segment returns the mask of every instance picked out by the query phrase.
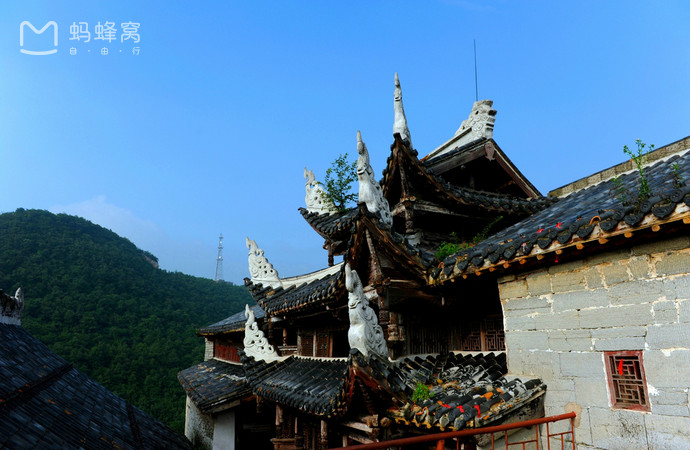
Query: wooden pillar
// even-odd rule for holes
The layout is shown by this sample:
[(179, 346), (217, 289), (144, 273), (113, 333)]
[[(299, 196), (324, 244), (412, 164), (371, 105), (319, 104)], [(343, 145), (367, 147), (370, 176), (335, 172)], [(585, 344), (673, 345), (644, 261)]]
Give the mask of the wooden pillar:
[(282, 429), (281, 425), (283, 421), (283, 412), (281, 406), (277, 404), (276, 407), (276, 417), (275, 421), (276, 433), (276, 438), (281, 438), (282, 436)]
[(328, 447), (328, 435), (327, 422), (323, 420), (321, 420), (321, 424), (320, 443), (320, 448), (323, 449), (327, 449)]
[(287, 328), (283, 328), (283, 346), (287, 346), (287, 342), (288, 334)]
[(334, 265), (333, 245), (332, 243), (328, 243), (328, 266), (331, 267)]

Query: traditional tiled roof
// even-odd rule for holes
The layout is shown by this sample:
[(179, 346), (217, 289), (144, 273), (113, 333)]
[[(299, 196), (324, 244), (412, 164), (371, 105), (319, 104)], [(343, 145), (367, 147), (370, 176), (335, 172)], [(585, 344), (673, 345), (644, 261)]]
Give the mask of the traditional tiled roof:
[[(379, 385), (399, 399), (399, 406), (390, 410), (391, 416), (399, 423), (426, 428), (437, 427), (442, 430), (451, 429), (475, 428), (499, 421), (507, 415), (515, 413), (543, 393), (547, 387), (538, 379), (522, 381), (514, 378), (509, 380), (505, 376), (507, 371), (505, 354), (494, 354), (458, 355), (451, 353), (443, 355), (429, 355), (425, 357), (407, 357), (396, 361), (391, 365), (372, 359), (367, 360), (355, 352), (353, 359), (357, 367), (357, 373), (374, 380)], [(431, 398), (412, 400), (415, 393), (422, 385), (428, 392)]]
[[(245, 311), (243, 310), (223, 320), (208, 326), (199, 329), (197, 333), (199, 335), (213, 335), (238, 331), (244, 330), (246, 321)], [(265, 314), (264, 310), (258, 305), (251, 306), (251, 308), (257, 320), (264, 318)]]
[(321, 214), (314, 212), (310, 212), (304, 208), (299, 208), (300, 212), (305, 219), (320, 235), (326, 239), (337, 240), (341, 240), (346, 236), (350, 234), (350, 229), (352, 225), (356, 220), (358, 215), (358, 208), (355, 207), (342, 212), (331, 214)]
[(512, 214), (519, 214), (526, 215), (533, 214), (544, 209), (558, 200), (545, 197), (530, 199), (520, 198), (508, 195), (481, 191), (463, 187), (456, 186), (444, 181), (442, 178), (437, 176), (436, 181), (443, 185), (448, 193), (452, 194), (458, 202), (480, 206), (489, 210)]
[[(397, 142), (400, 154), (408, 164), (415, 168), (417, 175), (426, 179), (430, 186), (447, 200), (462, 205), (476, 206), (486, 210), (521, 216), (532, 214), (541, 210), (558, 200), (544, 197), (532, 198), (521, 198), (505, 194), (495, 193), (472, 189), (455, 185), (446, 181), (442, 176), (437, 174), (430, 166), (442, 159), (450, 159), (471, 147), (475, 147), (488, 140), (484, 139), (479, 141), (469, 144), (436, 158), (426, 161), (418, 161), (416, 150), (410, 150), (401, 142)], [(392, 167), (395, 163), (395, 153), (393, 152), (388, 158), (383, 180), (384, 190), (387, 190)], [(523, 178), (532, 192), (539, 192), (513, 167), (511, 162), (512, 169)], [(408, 174), (408, 178), (412, 175)]]
[(178, 379), (190, 398), (202, 413), (210, 413), (222, 408), (229, 403), (247, 396), (251, 395), (251, 388), (247, 382), (242, 365), (211, 359), (186, 369), (178, 373)]
[(458, 146), (453, 149), (439, 155), (430, 157), (430, 155), (423, 157), (420, 161), (427, 167), (431, 167), (443, 161), (451, 160), (459, 154), (465, 153), (470, 149), (480, 147), (493, 140), (491, 140), (485, 137), (482, 137), (474, 141)]
[(314, 306), (321, 306), (341, 298), (344, 294), (344, 271), (342, 267), (337, 272), (325, 274), (322, 278), (314, 279), (303, 284), (294, 283), (286, 287), (273, 288), (262, 284), (255, 284), (249, 278), (245, 278), (245, 284), (253, 298), (268, 315), (278, 315), (293, 311), (304, 310)]
[(0, 448), (114, 448), (137, 449), (142, 448), (191, 449), (191, 444), (183, 437), (122, 399), (77, 370), (18, 325), (0, 324)]
[(685, 152), (655, 163), (644, 169), (653, 196), (642, 202), (636, 202), (641, 177), (635, 171), (607, 180), (572, 193), (562, 198), (556, 203), (492, 236), (474, 247), (460, 252), (445, 259), (441, 265), (430, 272), (430, 279), (432, 283), (479, 271), (501, 265), (505, 266), (517, 260), (525, 260), (536, 256), (543, 258), (544, 253), (558, 252), (567, 247), (582, 249), (585, 243), (598, 240), (600, 244), (605, 244), (609, 238), (620, 235), (631, 237), (633, 231), (644, 229), (658, 230), (660, 226), (671, 221), (679, 221), (690, 216), (690, 188), (686, 182), (690, 177), (690, 153)]
[(351, 385), (348, 381), (349, 363), (347, 359), (308, 358), (293, 356), (280, 360), (267, 362), (248, 357), (241, 351), (241, 356), (246, 375), (256, 395), (316, 416), (331, 418), (343, 414), (347, 405), (347, 398), (351, 393)]

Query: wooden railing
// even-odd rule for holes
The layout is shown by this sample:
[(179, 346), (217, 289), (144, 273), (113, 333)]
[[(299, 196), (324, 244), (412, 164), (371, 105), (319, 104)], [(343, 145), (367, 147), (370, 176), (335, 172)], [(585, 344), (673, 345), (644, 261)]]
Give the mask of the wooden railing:
[[(347, 446), (351, 450), (367, 450), (397, 448), (401, 449), (411, 445), (436, 442), (436, 450), (446, 450), (446, 440), (452, 439), (455, 441), (453, 446), (458, 450), (468, 450), (477, 448), (474, 444), (463, 440), (468, 437), (485, 434), (491, 434), (491, 449), (495, 450), (495, 433), (504, 433), (505, 449), (510, 449), (513, 445), (525, 450), (527, 444), (534, 443), (537, 450), (540, 448), (540, 429), (539, 425), (546, 424), (546, 435), (547, 449), (551, 450), (551, 440), (556, 439), (560, 442), (562, 450), (566, 450), (566, 444), (575, 450), (574, 421), (576, 415), (573, 411), (566, 414), (489, 427), (425, 435), (366, 444)], [(508, 432), (515, 429), (531, 427), (535, 426), (535, 435), (534, 439), (512, 442), (508, 441)], [(570, 430), (558, 433), (550, 433), (549, 423), (570, 420)], [(570, 441), (566, 442), (565, 435), (570, 435)]]

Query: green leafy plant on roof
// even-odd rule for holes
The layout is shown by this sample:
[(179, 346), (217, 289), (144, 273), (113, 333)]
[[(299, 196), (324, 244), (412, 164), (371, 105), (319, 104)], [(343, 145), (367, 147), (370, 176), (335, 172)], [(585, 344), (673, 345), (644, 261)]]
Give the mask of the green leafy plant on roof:
[(679, 189), (685, 185), (685, 179), (681, 172), (681, 169), (678, 163), (673, 163), (671, 166), (672, 175), (674, 184), (674, 189)]
[(326, 170), (325, 180), (323, 185), (328, 199), (334, 203), (339, 212), (345, 211), (352, 202), (356, 202), (358, 197), (357, 193), (351, 192), (352, 184), (357, 178), (356, 167), (357, 169), (357, 161), (349, 162), (347, 153), (339, 155), (332, 163), (330, 167)]
[(418, 404), (433, 397), (433, 393), (430, 392), (429, 387), (418, 381), (416, 384), (415, 390), (411, 398), (414, 403)]
[(460, 243), (458, 238), (457, 233), (453, 232), (450, 234), (451, 242), (447, 242), (445, 241), (440, 244), (435, 255), (436, 259), (440, 261), (453, 254), (461, 250), (464, 250), (473, 247), (488, 237), (491, 231), (503, 218), (503, 216), (498, 216), (493, 221), (488, 224), (478, 233), (474, 236), (470, 242), (466, 242)]
[(629, 155), (638, 172), (640, 177), (636, 204), (638, 206), (647, 199), (651, 197), (651, 190), (649, 181), (644, 166), (647, 161), (647, 156), (655, 147), (653, 144), (649, 146), (649, 150), (645, 150), (646, 144), (639, 139), (635, 141), (638, 149), (634, 151), (629, 149), (627, 145), (624, 145), (623, 150), (625, 154)]

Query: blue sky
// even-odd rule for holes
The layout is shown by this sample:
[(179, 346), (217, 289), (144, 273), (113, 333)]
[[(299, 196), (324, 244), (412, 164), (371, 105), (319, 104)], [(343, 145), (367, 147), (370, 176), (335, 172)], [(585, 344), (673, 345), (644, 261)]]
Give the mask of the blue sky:
[[(0, 3), (0, 209), (37, 208), (79, 215), (113, 230), (158, 256), (163, 269), (213, 278), (218, 233), (225, 235), (224, 279), (238, 283), (248, 274), (244, 236), (255, 239), (282, 276), (291, 276), (325, 267), (327, 259), (321, 240), (296, 211), (304, 202), (303, 167), (308, 166), (322, 181), (327, 167), (340, 153), (356, 153), (356, 131), (361, 130), (377, 175), (382, 172), (392, 139), (394, 73), (399, 72), (413, 143), (423, 156), (450, 137), (469, 113), (475, 96), (472, 41), (476, 39), (480, 98), (491, 98), (498, 113), (493, 138), (542, 193), (624, 160), (622, 146), (638, 139), (661, 146), (690, 135), (690, 6), (683, 1), (535, 2), (450, 0), (325, 2), (321, 1), (36, 1), (26, 0)], [(39, 28), (52, 19), (58, 24), (58, 53), (42, 57), (20, 53), (19, 24), (26, 19)], [(69, 40), (72, 22), (86, 22), (93, 38), (97, 22), (123, 23), (138, 22), (139, 42)], [(46, 35), (27, 35), (25, 45), (45, 45)]]

